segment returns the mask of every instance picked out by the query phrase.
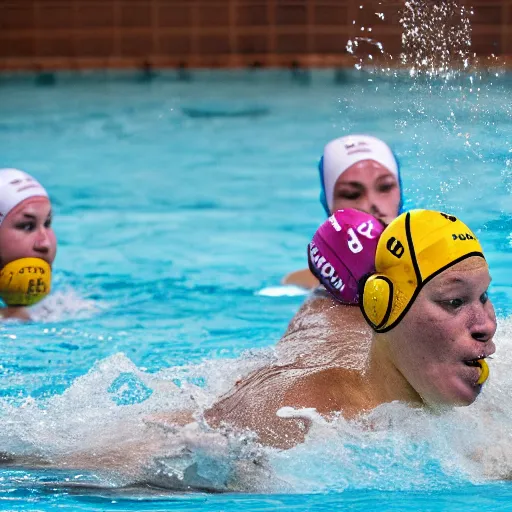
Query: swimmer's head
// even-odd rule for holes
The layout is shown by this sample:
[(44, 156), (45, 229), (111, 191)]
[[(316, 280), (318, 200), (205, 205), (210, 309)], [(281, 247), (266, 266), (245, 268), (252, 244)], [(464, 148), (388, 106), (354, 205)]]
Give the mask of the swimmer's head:
[(378, 332), (388, 331), (400, 322), (409, 309), (423, 286), (434, 277), (459, 262), (475, 255), (485, 261), (482, 249), (476, 237), (466, 225), (453, 216), (439, 212), (424, 210), (412, 210), (395, 219), (386, 229), (378, 244), (375, 259), (376, 274), (370, 277), (365, 283), (362, 304), (363, 311), (370, 325)]
[(336, 211), (318, 229), (308, 247), (308, 261), (310, 270), (331, 295), (338, 301), (344, 304), (357, 304), (359, 299), (358, 292), (358, 282), (365, 275), (374, 271), (375, 252), (379, 238), (384, 229), (382, 223), (367, 213), (351, 209)]
[(52, 265), (56, 254), (56, 239), (51, 224), (52, 217), (51, 206), (47, 193), (40, 183), (27, 173), (16, 169), (0, 169), (0, 267), (20, 258), (39, 258)]
[(491, 279), (481, 246), (473, 232), (462, 222), (453, 216), (438, 212), (423, 210), (414, 210), (400, 216), (387, 227), (378, 244), (375, 264), (377, 272), (366, 281), (360, 303), (365, 317), (382, 339), (395, 366), (425, 403), (440, 405), (468, 405), (476, 398), (488, 374), (485, 359), (495, 351), (492, 339), (497, 328), (493, 306), (486, 293)]
[(389, 146), (379, 139), (366, 135), (350, 135), (333, 140), (326, 145), (319, 166), (321, 189), (321, 201), (327, 214), (343, 208), (354, 208), (371, 214), (380, 220), (387, 224), (399, 214), (402, 206), (402, 188), (398, 161)]

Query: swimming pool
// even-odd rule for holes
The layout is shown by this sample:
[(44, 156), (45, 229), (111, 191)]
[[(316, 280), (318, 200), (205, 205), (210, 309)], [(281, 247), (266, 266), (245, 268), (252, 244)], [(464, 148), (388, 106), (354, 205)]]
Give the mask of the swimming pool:
[[(512, 494), (511, 485), (489, 477), (469, 456), (475, 446), (488, 454), (488, 474), (497, 466), (512, 469), (512, 454), (507, 446), (512, 425), (510, 365), (512, 277), (509, 270), (512, 245), (512, 107), (509, 100), (512, 83), (507, 74), (461, 77), (449, 84), (413, 82), (408, 78), (345, 73), (335, 82), (333, 70), (313, 72), (310, 81), (295, 81), (284, 71), (192, 72), (190, 81), (178, 81), (172, 72), (161, 73), (154, 81), (141, 81), (134, 73), (59, 74), (55, 86), (36, 86), (29, 75), (0, 78), (0, 129), (1, 165), (23, 168), (37, 176), (52, 194), (59, 245), (53, 296), (38, 311), (40, 322), (28, 325), (2, 324), (0, 448), (51, 456), (70, 449), (98, 452), (138, 433), (133, 424), (124, 432), (118, 427), (137, 415), (176, 406), (190, 394), (207, 403), (212, 396), (228, 389), (237, 376), (272, 356), (270, 350), (305, 297), (301, 296), (270, 296), (260, 291), (279, 285), (282, 275), (305, 264), (306, 244), (324, 216), (318, 198), (316, 163), (326, 140), (354, 131), (369, 131), (393, 144), (401, 159), (408, 207), (433, 207), (460, 214), (481, 237), (493, 273), (492, 295), (501, 320), (497, 355), (491, 366), (492, 380), (475, 406), (430, 419), (392, 403), (373, 418), (393, 428), (365, 433), (355, 424), (317, 425), (308, 442), (288, 452), (261, 452), (248, 440), (232, 440), (230, 446), (211, 444), (218, 452), (195, 446), (205, 472), (222, 477), (235, 458), (265, 457), (265, 472), (247, 484), (248, 494), (176, 494), (163, 490), (118, 488), (131, 481), (70, 471), (8, 469), (0, 470), (0, 498), (12, 509), (38, 510), (54, 506), (75, 510), (152, 510), (201, 508), (207, 510), (326, 509), (336, 507), (351, 510), (506, 510)], [(485, 411), (488, 402), (499, 407), (492, 417)], [(151, 480), (159, 484), (156, 468)]]

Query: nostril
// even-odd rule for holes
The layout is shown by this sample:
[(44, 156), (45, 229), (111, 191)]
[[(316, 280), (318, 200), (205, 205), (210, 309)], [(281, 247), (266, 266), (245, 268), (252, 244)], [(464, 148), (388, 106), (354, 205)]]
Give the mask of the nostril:
[(489, 336), (485, 333), (484, 333), (476, 332), (478, 333), (473, 333), (472, 336), (475, 340), (482, 342), (486, 342), (489, 340)]

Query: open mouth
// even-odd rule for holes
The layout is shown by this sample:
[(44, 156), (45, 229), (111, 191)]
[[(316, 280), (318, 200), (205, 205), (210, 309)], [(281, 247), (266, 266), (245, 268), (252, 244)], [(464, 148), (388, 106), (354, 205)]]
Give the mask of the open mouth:
[(463, 362), (468, 366), (473, 367), (477, 367), (482, 368), (482, 364), (480, 363), (484, 360), (482, 359), (475, 359), (471, 360), (467, 360)]

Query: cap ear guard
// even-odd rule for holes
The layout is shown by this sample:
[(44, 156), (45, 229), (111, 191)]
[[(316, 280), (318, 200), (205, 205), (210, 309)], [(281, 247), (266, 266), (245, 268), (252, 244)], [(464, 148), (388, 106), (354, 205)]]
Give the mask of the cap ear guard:
[(379, 274), (373, 274), (366, 278), (364, 282), (361, 282), (362, 288), (362, 293), (360, 293), (360, 308), (365, 319), (374, 330), (378, 332), (386, 327), (392, 310), (393, 302), (394, 286), (392, 281), (386, 276)]

